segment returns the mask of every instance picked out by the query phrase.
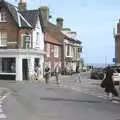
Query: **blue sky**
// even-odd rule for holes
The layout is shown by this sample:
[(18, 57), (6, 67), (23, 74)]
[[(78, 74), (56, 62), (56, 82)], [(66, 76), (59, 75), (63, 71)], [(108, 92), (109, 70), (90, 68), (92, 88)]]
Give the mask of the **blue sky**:
[[(27, 2), (28, 9), (32, 9), (40, 7), (42, 5), (48, 5), (48, 6), (50, 9), (50, 13), (52, 16), (52, 20), (55, 24), (56, 17), (63, 17), (64, 19), (64, 26), (67, 27), (71, 28), (72, 30), (77, 32), (78, 34), (79, 39), (82, 41), (83, 50), (83, 54), (82, 55), (86, 63), (105, 63), (105, 57), (107, 62), (108, 63), (112, 63), (112, 58), (114, 58), (114, 46), (113, 31), (113, 27), (115, 27), (117, 21), (118, 21), (120, 14), (120, 1), (118, 0), (83, 0), (85, 1), (81, 0), (27, 0), (28, 4)], [(16, 4), (13, 0), (10, 1)]]

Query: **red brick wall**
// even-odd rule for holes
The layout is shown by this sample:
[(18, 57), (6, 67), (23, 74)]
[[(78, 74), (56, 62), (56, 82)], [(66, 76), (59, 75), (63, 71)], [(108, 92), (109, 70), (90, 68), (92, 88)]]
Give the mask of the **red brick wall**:
[(0, 30), (4, 29), (5, 30), (7, 31), (8, 37), (8, 42), (13, 42), (17, 42), (17, 44), (13, 43), (14, 44), (10, 44), (8, 43), (7, 49), (8, 48), (12, 48), (10, 49), (17, 48), (18, 48), (20, 43), (20, 34), (26, 32), (30, 32), (31, 34), (31, 30), (29, 29), (22, 29), (18, 28), (18, 27), (10, 12), (9, 13), (8, 9), (3, 6), (0, 6), (0, 9), (4, 9), (5, 12), (6, 10), (7, 16), (7, 22), (0, 22)]
[(45, 52), (47, 49), (46, 47), (48, 46), (46, 44), (50, 44), (50, 57), (47, 57), (45, 54), (45, 63), (46, 63), (50, 62), (51, 72), (53, 72), (55, 67), (55, 63), (61, 63), (61, 47), (62, 46), (56, 45), (59, 46), (59, 52), (58, 57), (54, 57), (54, 45), (56, 44), (53, 44), (45, 42)]
[[(18, 36), (18, 48), (21, 48), (21, 38), (22, 34), (26, 34), (26, 33), (30, 35), (31, 35), (31, 41), (32, 39), (32, 30), (31, 29), (27, 29), (23, 28), (25, 29), (19, 29)], [(31, 46), (32, 46), (32, 45), (31, 44)]]

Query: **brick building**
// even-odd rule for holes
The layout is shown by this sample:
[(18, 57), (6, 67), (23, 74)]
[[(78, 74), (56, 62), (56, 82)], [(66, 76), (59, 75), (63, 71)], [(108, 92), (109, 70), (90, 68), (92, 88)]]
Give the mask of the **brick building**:
[[(39, 10), (29, 10), (21, 11), (15, 6), (3, 0), (1, 0), (0, 3), (0, 79), (12, 79), (20, 81), (24, 80), (28, 80), (31, 75), (34, 74), (34, 70), (35, 66), (40, 66), (41, 68), (40, 78), (41, 77), (43, 77), (43, 72), (44, 52), (44, 33), (42, 19), (41, 14)], [(23, 0), (19, 1), (22, 2), (22, 1)]]
[[(63, 18), (59, 17), (56, 20), (56, 24), (51, 23), (49, 20), (49, 8), (46, 6), (42, 6), (40, 9), (43, 19), (45, 31), (45, 50), (47, 54), (45, 56), (45, 64), (46, 64), (51, 68), (51, 72), (54, 73), (54, 69), (56, 65), (57, 64), (59, 63), (61, 67), (63, 73), (64, 69), (65, 70), (67, 64), (67, 67), (69, 67), (71, 66), (74, 71), (75, 72), (76, 72), (76, 68), (80, 66), (80, 56), (81, 42), (75, 38), (75, 35), (73, 38), (73, 33), (75, 32), (69, 31), (70, 34), (68, 34), (67, 30), (66, 32), (63, 26)], [(67, 55), (66, 52), (69, 53), (71, 54), (69, 55)], [(65, 46), (68, 45), (68, 47)]]
[(49, 10), (47, 6), (42, 6), (40, 9), (43, 19), (45, 32), (45, 49), (46, 53), (45, 57), (44, 61), (45, 59), (45, 67), (48, 66), (50, 67), (51, 73), (52, 74), (54, 74), (55, 67), (58, 63), (61, 68), (61, 58), (62, 42), (62, 38), (63, 40), (62, 36), (63, 38), (61, 31), (60, 33), (59, 19), (56, 20), (56, 25), (50, 22), (49, 19)]

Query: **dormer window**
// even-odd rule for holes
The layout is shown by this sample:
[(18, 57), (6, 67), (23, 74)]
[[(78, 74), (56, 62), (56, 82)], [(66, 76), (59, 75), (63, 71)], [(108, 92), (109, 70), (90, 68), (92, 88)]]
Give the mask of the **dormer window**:
[(7, 22), (7, 18), (6, 20), (7, 16), (5, 11), (1, 11), (0, 14), (0, 22)]

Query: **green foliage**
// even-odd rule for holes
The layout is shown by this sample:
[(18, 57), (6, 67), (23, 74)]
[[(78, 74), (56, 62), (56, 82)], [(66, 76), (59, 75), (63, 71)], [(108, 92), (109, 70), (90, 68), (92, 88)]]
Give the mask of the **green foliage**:
[(20, 11), (24, 11), (26, 9), (24, 4), (20, 2), (18, 5), (18, 7)]

